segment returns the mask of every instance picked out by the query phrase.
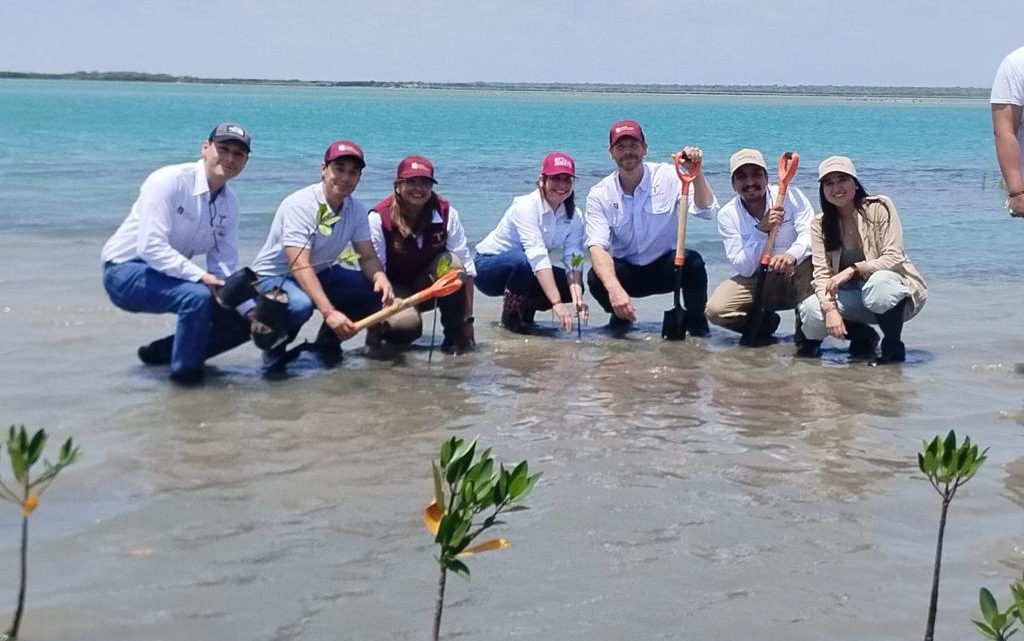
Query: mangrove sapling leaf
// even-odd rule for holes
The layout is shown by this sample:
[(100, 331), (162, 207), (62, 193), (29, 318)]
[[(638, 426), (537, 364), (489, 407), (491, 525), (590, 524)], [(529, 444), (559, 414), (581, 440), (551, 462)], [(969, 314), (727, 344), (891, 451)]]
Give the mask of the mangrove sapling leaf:
[(435, 279), (440, 278), (452, 270), (452, 262), (450, 258), (446, 253), (438, 259), (435, 270)]
[[(951, 429), (946, 436), (937, 435), (930, 441), (923, 441), (923, 449), (917, 456), (920, 470), (941, 498), (941, 510), (937, 537), (931, 591), (924, 641), (933, 641), (937, 608), (944, 534), (949, 506), (959, 488), (973, 477), (987, 458), (987, 448), (979, 453), (977, 445), (972, 443), (970, 437), (966, 437), (958, 447), (955, 431)], [(1006, 620), (994, 605), (983, 594), (980, 598), (987, 626), (1000, 635), (1000, 626), (992, 626), (993, 621), (1004, 624)], [(986, 612), (997, 612), (991, 621)], [(979, 630), (984, 633), (984, 628), (975, 623)]]
[(1016, 631), (1014, 627), (1016, 623), (1014, 618), (1018, 612), (1016, 603), (1010, 605), (1005, 611), (1001, 611), (992, 593), (986, 588), (981, 588), (979, 592), (979, 604), (983, 620), (972, 619), (972, 623), (983, 636), (994, 641), (1007, 641)]

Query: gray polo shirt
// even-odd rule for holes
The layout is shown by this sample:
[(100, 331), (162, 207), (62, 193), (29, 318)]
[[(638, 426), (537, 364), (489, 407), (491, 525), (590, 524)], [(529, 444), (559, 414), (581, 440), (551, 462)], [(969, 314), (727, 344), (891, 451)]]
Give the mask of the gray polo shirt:
[(285, 251), (286, 247), (307, 247), (310, 251), (309, 260), (317, 273), (335, 264), (343, 249), (351, 242), (370, 241), (370, 234), (366, 207), (358, 200), (350, 196), (345, 198), (339, 212), (340, 220), (335, 223), (329, 236), (324, 236), (317, 231), (316, 218), (319, 205), (326, 202), (321, 183), (317, 182), (293, 193), (282, 201), (274, 217), (268, 237), (253, 264), (253, 269), (261, 276), (286, 274), (290, 264)]

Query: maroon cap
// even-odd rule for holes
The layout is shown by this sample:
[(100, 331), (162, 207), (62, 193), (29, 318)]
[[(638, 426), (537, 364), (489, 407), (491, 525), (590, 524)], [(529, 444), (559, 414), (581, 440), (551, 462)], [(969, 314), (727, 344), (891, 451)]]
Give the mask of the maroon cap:
[(627, 136), (635, 138), (641, 141), (645, 141), (644, 135), (639, 123), (633, 120), (621, 120), (613, 123), (609, 130), (609, 145), (612, 146), (620, 139)]
[(398, 165), (396, 173), (396, 178), (401, 180), (419, 177), (429, 178), (436, 184), (434, 177), (434, 168), (431, 162), (425, 157), (416, 155), (411, 155), (402, 159)]
[(354, 142), (346, 140), (338, 140), (331, 143), (324, 153), (323, 164), (328, 164), (339, 158), (346, 157), (355, 158), (363, 169), (366, 165), (362, 149)]
[(541, 164), (540, 170), (541, 176), (551, 176), (565, 174), (575, 177), (575, 166), (573, 158), (568, 154), (561, 152), (553, 152), (546, 155)]

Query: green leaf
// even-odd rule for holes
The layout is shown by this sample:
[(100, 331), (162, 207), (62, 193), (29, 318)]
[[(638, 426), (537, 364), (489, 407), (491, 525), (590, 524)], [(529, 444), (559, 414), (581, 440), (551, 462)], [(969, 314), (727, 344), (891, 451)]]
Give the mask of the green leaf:
[(443, 509), (445, 505), (445, 500), (442, 480), (441, 473), (435, 462), (431, 461), (434, 486), (434, 499), (437, 505)]
[(443, 469), (447, 468), (451, 460), (453, 452), (461, 445), (461, 440), (456, 437), (451, 437), (450, 439), (443, 441), (441, 449), (441, 468)]
[(925, 474), (929, 474), (929, 470), (926, 468), (924, 455), (922, 453), (918, 453), (917, 455), (919, 468), (921, 472)]
[(991, 627), (984, 623), (980, 621), (972, 619), (972, 622), (983, 636), (994, 641), (998, 641), (999, 638), (996, 632)]
[(446, 568), (466, 580), (470, 580), (470, 572), (468, 567), (461, 561), (455, 558), (446, 559), (445, 564)]
[(435, 278), (440, 278), (452, 270), (452, 261), (448, 254), (442, 254), (436, 265), (435, 272)]
[(570, 260), (570, 265), (573, 267), (578, 267), (582, 265), (584, 261), (584, 257), (580, 254), (574, 253)]
[(38, 461), (43, 451), (48, 437), (44, 429), (39, 429), (32, 438), (28, 446), (26, 461), (29, 468)]
[(993, 595), (988, 589), (983, 587), (979, 592), (979, 601), (981, 612), (984, 618), (988, 623), (992, 624), (993, 619), (998, 613), (998, 608), (997, 603)]
[(527, 506), (519, 504), (520, 505), (514, 505), (504, 510), (503, 512), (516, 512), (529, 510), (530, 508)]

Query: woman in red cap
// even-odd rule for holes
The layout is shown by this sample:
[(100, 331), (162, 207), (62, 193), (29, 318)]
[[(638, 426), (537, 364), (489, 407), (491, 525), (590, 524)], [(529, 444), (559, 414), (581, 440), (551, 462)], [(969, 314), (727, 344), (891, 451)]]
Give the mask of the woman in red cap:
[[(511, 331), (524, 332), (533, 324), (534, 311), (551, 309), (564, 331), (572, 331), (574, 315), (578, 312), (583, 323), (589, 316), (588, 306), (582, 302), (582, 273), (584, 256), (582, 214), (574, 205), (575, 166), (573, 158), (566, 153), (552, 152), (542, 160), (536, 191), (516, 197), (493, 231), (476, 246), (477, 286), (487, 296), (503, 295), (502, 324)], [(564, 268), (553, 266), (549, 252), (560, 251)]]
[[(467, 277), (463, 287), (448, 296), (437, 299), (444, 336), (441, 348), (446, 353), (460, 353), (471, 351), (475, 345), (473, 326), (473, 278), (476, 272), (458, 211), (435, 192), (434, 166), (426, 157), (413, 155), (405, 158), (398, 164), (393, 193), (374, 205), (369, 212), (370, 235), (377, 255), (398, 295), (407, 296), (429, 285), (439, 275), (439, 265), (448, 264), (452, 268), (465, 270)], [(368, 333), (367, 342), (371, 344), (383, 340), (397, 344), (410, 344), (422, 335), (421, 311), (433, 308), (435, 299), (414, 308), (409, 308), (380, 324), (376, 330)]]

